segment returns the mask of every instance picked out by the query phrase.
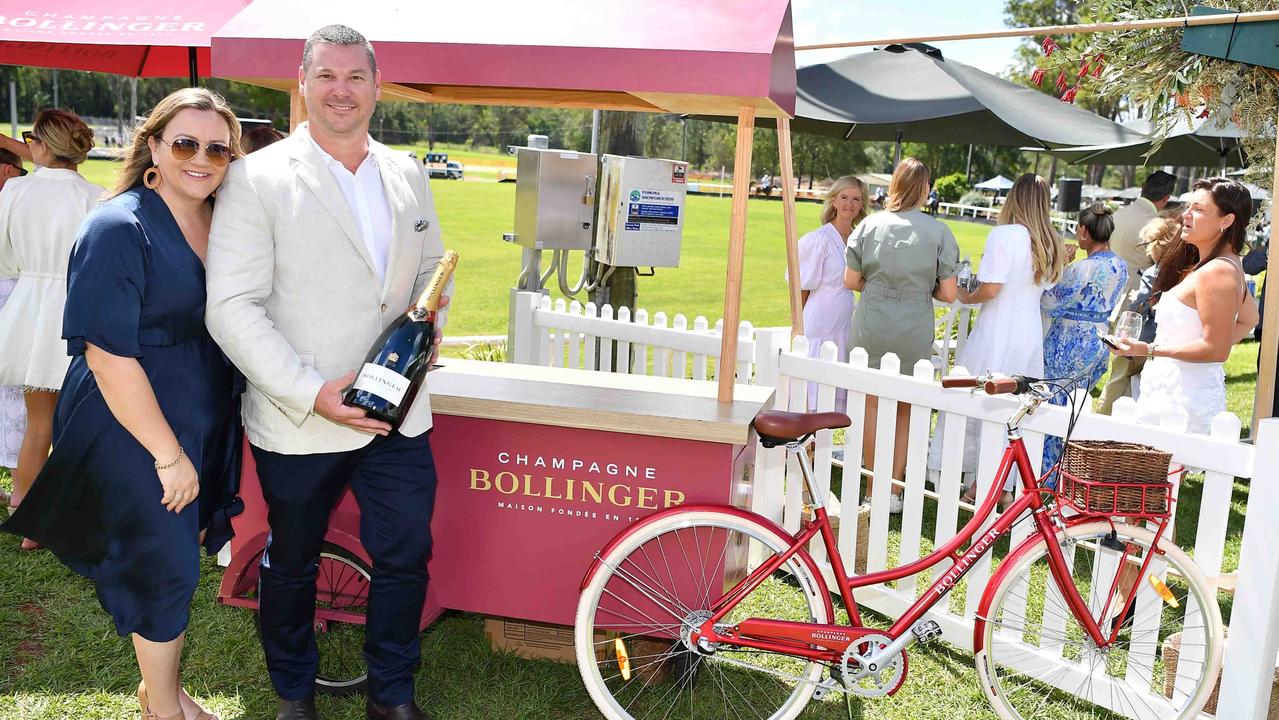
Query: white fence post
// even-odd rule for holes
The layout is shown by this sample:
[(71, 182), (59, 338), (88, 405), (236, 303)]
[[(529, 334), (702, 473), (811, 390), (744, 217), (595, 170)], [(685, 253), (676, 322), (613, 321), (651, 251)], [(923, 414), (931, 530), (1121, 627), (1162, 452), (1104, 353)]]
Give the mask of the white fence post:
[(1238, 585), (1231, 615), (1233, 620), (1248, 625), (1233, 632), (1226, 647), (1217, 717), (1244, 720), (1264, 720), (1268, 711), (1274, 674), (1276, 653), (1279, 649), (1279, 564), (1275, 560), (1275, 550), (1279, 545), (1279, 491), (1275, 488), (1279, 480), (1279, 418), (1261, 420), (1257, 439), (1252, 478), (1239, 561)]
[(523, 364), (537, 364), (535, 334), (535, 312), (541, 301), (541, 295), (537, 293), (512, 290), (510, 302), (511, 313), (510, 328), (510, 341), (508, 345), (508, 361)]

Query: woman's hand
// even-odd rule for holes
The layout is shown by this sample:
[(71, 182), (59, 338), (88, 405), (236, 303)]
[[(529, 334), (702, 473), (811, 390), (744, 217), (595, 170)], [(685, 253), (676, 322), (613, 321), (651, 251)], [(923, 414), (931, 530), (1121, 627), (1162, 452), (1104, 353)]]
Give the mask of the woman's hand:
[(1149, 344), (1141, 341), (1128, 338), (1117, 338), (1111, 337), (1116, 346), (1110, 348), (1111, 353), (1127, 357), (1144, 357), (1148, 356), (1149, 350)]
[(188, 505), (195, 501), (200, 492), (198, 475), (190, 459), (184, 454), (177, 464), (172, 467), (156, 471), (164, 492), (161, 501), (167, 510), (178, 514)]

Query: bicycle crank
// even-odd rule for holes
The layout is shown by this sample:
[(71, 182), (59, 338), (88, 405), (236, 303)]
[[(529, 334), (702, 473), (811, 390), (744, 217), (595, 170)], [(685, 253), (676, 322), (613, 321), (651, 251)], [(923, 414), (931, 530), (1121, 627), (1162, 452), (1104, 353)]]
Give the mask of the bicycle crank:
[(844, 652), (840, 664), (831, 668), (832, 676), (841, 682), (847, 693), (866, 698), (877, 698), (891, 695), (897, 691), (904, 682), (907, 665), (906, 655), (900, 651), (885, 658), (875, 658), (879, 653), (893, 642), (892, 638), (879, 634), (872, 633), (860, 637)]

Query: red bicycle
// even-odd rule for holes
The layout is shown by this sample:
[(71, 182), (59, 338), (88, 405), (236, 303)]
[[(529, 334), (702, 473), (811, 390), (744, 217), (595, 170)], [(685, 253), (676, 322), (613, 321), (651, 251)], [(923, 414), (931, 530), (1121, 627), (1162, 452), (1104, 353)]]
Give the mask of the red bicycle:
[[(1082, 379), (951, 378), (942, 385), (1020, 395), (1020, 406), (1007, 425), (1008, 444), (987, 497), (958, 535), (928, 556), (898, 568), (849, 578), (803, 445), (819, 430), (848, 426), (849, 418), (839, 413), (762, 412), (753, 423), (765, 447), (783, 446), (798, 457), (803, 479), (814, 505), (815, 521), (794, 536), (761, 516), (728, 506), (685, 506), (658, 513), (631, 526), (600, 551), (584, 580), (576, 617), (576, 656), (584, 684), (604, 716), (616, 720), (655, 720), (659, 718), (796, 718), (811, 701), (837, 690), (849, 698), (893, 695), (906, 679), (908, 646), (940, 638), (942, 629), (925, 615), (1018, 523), (1032, 523), (1030, 536), (1003, 557), (973, 613), (975, 662), (982, 689), (998, 717), (1008, 720), (1111, 718), (1162, 720), (1197, 718), (1212, 692), (1221, 664), (1224, 634), (1216, 593), (1198, 566), (1169, 539), (1170, 493), (1157, 510), (1108, 507), (1053, 489), (1036, 477), (1017, 425), (1043, 403)], [(887, 630), (864, 626), (853, 592), (856, 588), (902, 579), (936, 567), (935, 580)], [(806, 548), (818, 537), (825, 547), (841, 607), (838, 617), (826, 580)], [(1016, 471), (1023, 491), (1014, 504), (990, 525), (1004, 481)], [(1176, 658), (1166, 645), (1175, 634)], [(1068, 478), (1074, 488), (1086, 481)]]

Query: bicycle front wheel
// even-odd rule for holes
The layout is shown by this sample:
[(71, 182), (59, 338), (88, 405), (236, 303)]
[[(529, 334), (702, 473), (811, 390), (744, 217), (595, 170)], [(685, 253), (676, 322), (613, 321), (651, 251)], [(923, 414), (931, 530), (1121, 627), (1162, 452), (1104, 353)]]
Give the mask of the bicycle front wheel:
[[(1072, 527), (1055, 536), (1074, 585), (1108, 642), (1099, 647), (1086, 634), (1070, 609), (1048, 566), (1048, 546), (1041, 540), (1013, 562), (979, 613), (976, 630), (985, 647), (975, 657), (983, 689), (999, 717), (1005, 720), (1092, 720), (1130, 718), (1137, 720), (1185, 720), (1196, 717), (1209, 698), (1220, 669), (1224, 637), (1216, 593), (1192, 559), (1163, 538), (1155, 549), (1152, 531), (1121, 523), (1095, 522)], [(1123, 609), (1135, 593), (1130, 610)]]
[[(786, 551), (792, 540), (748, 516), (709, 510), (676, 513), (631, 531), (600, 560), (600, 567), (580, 596), (575, 627), (576, 656), (585, 686), (603, 715), (611, 720), (708, 719), (746, 718), (788, 720), (797, 716), (811, 698), (825, 666), (805, 659), (743, 648), (701, 646), (690, 640), (690, 631), (710, 618), (717, 601), (752, 569)], [(829, 623), (827, 588), (797, 553), (721, 620), (726, 627), (751, 617), (803, 622)]]

